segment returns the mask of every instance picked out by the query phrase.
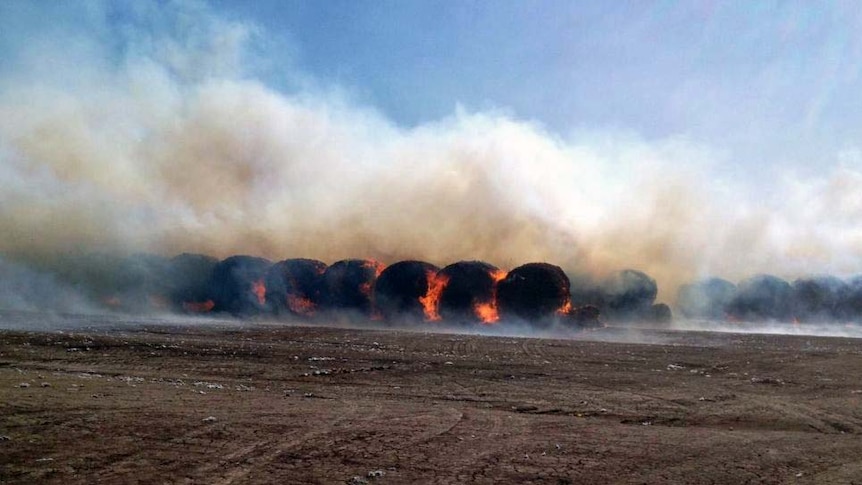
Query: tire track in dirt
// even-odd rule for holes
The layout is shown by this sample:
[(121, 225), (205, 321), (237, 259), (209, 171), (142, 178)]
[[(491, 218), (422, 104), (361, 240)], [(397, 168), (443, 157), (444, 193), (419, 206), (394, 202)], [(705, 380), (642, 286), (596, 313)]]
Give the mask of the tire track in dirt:
[[(354, 401), (339, 399), (344, 408), (338, 410), (338, 418), (312, 431), (306, 432), (286, 440), (262, 440), (240, 447), (224, 457), (219, 459), (218, 463), (206, 465), (196, 470), (195, 475), (208, 479), (213, 485), (228, 485), (244, 478), (255, 469), (261, 469), (274, 461), (281, 455), (290, 450), (301, 446), (309, 441), (331, 433), (341, 422), (358, 417), (360, 406)], [(370, 415), (366, 413), (362, 414), (362, 419), (374, 419), (380, 409), (376, 409), (375, 414)], [(219, 478), (215, 478), (211, 475), (220, 468), (226, 466), (230, 467), (219, 473)]]

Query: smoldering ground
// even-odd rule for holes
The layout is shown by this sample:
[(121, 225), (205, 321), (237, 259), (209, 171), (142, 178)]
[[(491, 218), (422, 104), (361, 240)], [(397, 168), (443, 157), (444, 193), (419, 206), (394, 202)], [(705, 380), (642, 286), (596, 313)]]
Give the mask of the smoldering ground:
[[(686, 135), (654, 140), (612, 130), (582, 130), (559, 134), (505, 110), (473, 111), (457, 107), (445, 118), (405, 128), (351, 95), (350, 89), (310, 77), (277, 53), (262, 27), (223, 18), (203, 3), (141, 3), (133, 8), (94, 2), (64, 21), (71, 7), (57, 5), (33, 22), (35, 5), (12, 3), (0, 7), (5, 41), (15, 53), (0, 71), (0, 252), (4, 259), (4, 277), (16, 286), (55, 284), (78, 256), (96, 254), (108, 261), (135, 253), (172, 255), (188, 251), (220, 257), (251, 253), (275, 261), (294, 256), (331, 262), (360, 256), (389, 263), (416, 258), (441, 266), (457, 260), (482, 260), (506, 269), (530, 261), (548, 261), (570, 272), (602, 278), (626, 267), (642, 270), (658, 281), (658, 300), (672, 302), (679, 285), (710, 274), (735, 280), (766, 271), (787, 278), (824, 273), (849, 276), (859, 271), (862, 248), (862, 174), (853, 155), (823, 154), (829, 168), (813, 179), (783, 172), (771, 180), (751, 183), (719, 169), (730, 154)], [(89, 296), (66, 284), (60, 308), (84, 308)], [(21, 306), (50, 307), (56, 299), (23, 300), (5, 284), (7, 299)], [(113, 265), (101, 264), (108, 276), (96, 276), (110, 282)], [(119, 15), (124, 19), (119, 28), (108, 20)]]

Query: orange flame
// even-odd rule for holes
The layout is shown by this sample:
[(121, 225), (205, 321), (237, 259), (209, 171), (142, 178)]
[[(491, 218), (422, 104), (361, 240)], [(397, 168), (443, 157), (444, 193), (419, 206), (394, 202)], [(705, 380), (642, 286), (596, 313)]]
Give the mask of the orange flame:
[(473, 308), (476, 317), (480, 319), (483, 324), (493, 324), (500, 320), (496, 302), (491, 302), (489, 303), (477, 303)]
[(499, 314), (496, 303), (496, 285), (507, 276), (507, 272), (503, 270), (497, 269), (489, 273), (494, 283), (493, 297), (490, 302), (475, 303), (473, 309), (475, 316), (484, 324), (493, 324), (499, 321)]
[(568, 297), (566, 301), (559, 309), (558, 309), (556, 313), (560, 315), (567, 315), (571, 313), (574, 309), (570, 299)]
[(442, 319), (439, 313), (439, 300), (442, 293), (449, 281), (449, 277), (444, 275), (440, 275), (430, 270), (427, 274), (427, 280), (428, 288), (425, 296), (419, 298), (420, 303), (423, 305), (423, 310), (427, 320), (432, 321), (438, 321)]
[(259, 304), (264, 305), (265, 303), (266, 288), (263, 280), (262, 279), (252, 283), (252, 291), (256, 296), (258, 300)]
[(207, 301), (199, 302), (188, 301), (182, 303), (182, 307), (184, 311), (195, 313), (205, 313), (211, 311), (215, 305), (213, 300), (205, 300)]
[(286, 300), (288, 308), (295, 313), (308, 316), (314, 315), (317, 305), (309, 299), (296, 295), (288, 294)]
[(372, 294), (372, 283), (368, 282), (364, 283), (362, 283), (359, 287), (359, 291), (363, 294), (370, 298)]

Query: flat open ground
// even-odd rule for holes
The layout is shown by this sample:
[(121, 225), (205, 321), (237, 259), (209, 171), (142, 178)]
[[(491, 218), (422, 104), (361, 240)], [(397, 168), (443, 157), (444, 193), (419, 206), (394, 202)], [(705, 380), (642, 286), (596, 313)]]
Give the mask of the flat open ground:
[(251, 324), (150, 324), (112, 326), (104, 324), (63, 331), (0, 331), (0, 483), (495, 483), (862, 483), (862, 339), (603, 329), (565, 340)]

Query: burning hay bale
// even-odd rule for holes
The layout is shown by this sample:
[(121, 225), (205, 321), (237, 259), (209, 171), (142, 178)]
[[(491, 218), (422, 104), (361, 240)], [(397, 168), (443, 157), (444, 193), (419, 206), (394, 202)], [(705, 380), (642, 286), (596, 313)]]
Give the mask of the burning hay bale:
[(738, 285), (736, 293), (728, 306), (728, 314), (736, 320), (750, 320), (754, 321), (769, 320), (787, 321), (792, 316), (791, 301), (793, 291), (791, 285), (784, 280), (772, 275), (760, 275), (741, 281)]
[(709, 278), (705, 280), (683, 285), (678, 289), (677, 298), (677, 306), (681, 313), (687, 318), (714, 319), (725, 319), (727, 312), (727, 307), (733, 298), (736, 291), (736, 285), (726, 280), (719, 278)]
[(271, 311), (279, 315), (313, 316), (321, 302), (321, 290), (323, 275), (327, 268), (326, 264), (318, 260), (297, 258), (299, 259), (287, 259), (274, 264), (270, 267), (265, 276), (266, 296), (266, 302)]
[(499, 282), (497, 288), (497, 303), (502, 319), (516, 318), (528, 321), (537, 326), (547, 326), (551, 324), (554, 317), (569, 310), (570, 304), (570, 283), (568, 278), (560, 267), (545, 263), (529, 263), (511, 270), (504, 279)]
[(396, 263), (383, 270), (377, 280), (374, 287), (374, 297), (376, 307), (384, 318), (389, 319), (397, 318), (439, 320), (438, 305), (440, 295), (447, 282), (445, 276), (438, 277), (438, 268), (430, 263), (410, 260)]
[(600, 287), (606, 315), (610, 318), (624, 321), (651, 317), (652, 307), (658, 292), (656, 281), (641, 271), (627, 269), (614, 274), (603, 281)]
[(462, 261), (446, 266), (438, 272), (438, 277), (444, 278), (447, 282), (440, 293), (439, 304), (439, 314), (446, 322), (461, 323), (494, 323), (499, 319), (496, 303), (496, 291), (497, 283), (505, 277), (506, 272), (490, 264), (479, 261)]
[(200, 254), (183, 253), (172, 258), (169, 263), (169, 276), (168, 280), (169, 288), (168, 297), (174, 309), (195, 313), (210, 311), (215, 305), (210, 293), (212, 273), (219, 261), (215, 258)]
[(213, 311), (222, 311), (237, 315), (251, 315), (267, 311), (265, 297), (266, 291), (264, 279), (267, 271), (273, 264), (268, 260), (263, 258), (241, 255), (230, 257), (218, 263), (213, 269), (210, 289), (214, 304)]
[(848, 285), (838, 278), (831, 276), (821, 276), (817, 277), (796, 279), (792, 285), (792, 311), (795, 319), (806, 322), (815, 321), (831, 321), (841, 317), (841, 303), (849, 289)]
[(560, 321), (565, 325), (576, 329), (597, 328), (604, 326), (600, 319), (601, 311), (597, 306), (590, 304), (571, 307), (564, 311)]
[(372, 298), (372, 292), (375, 282), (383, 269), (382, 265), (376, 261), (357, 259), (350, 259), (336, 262), (327, 268), (322, 276), (320, 295), (322, 306), (328, 310), (345, 310), (356, 311), (367, 316), (371, 316), (373, 311)]

